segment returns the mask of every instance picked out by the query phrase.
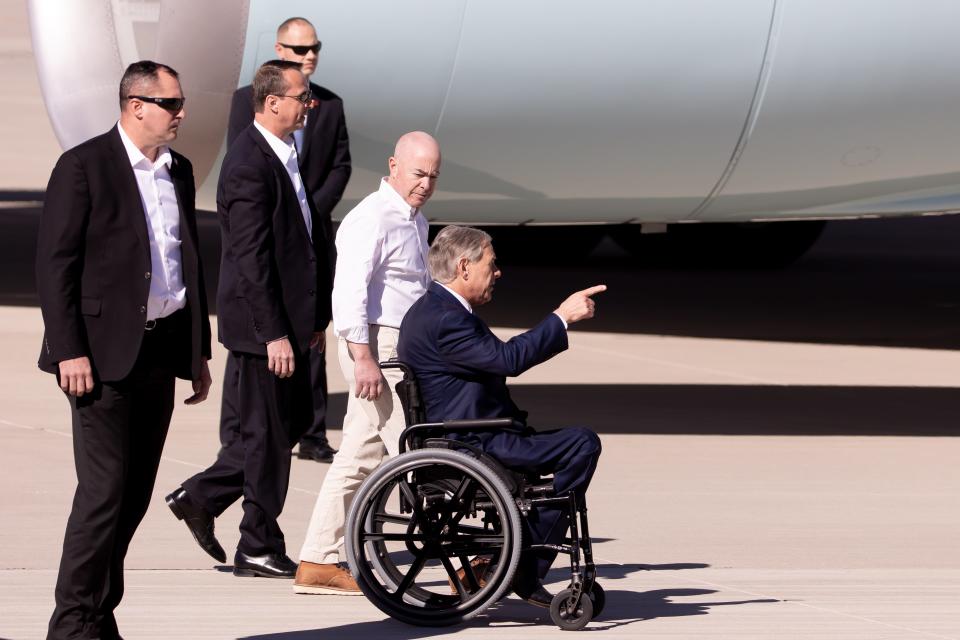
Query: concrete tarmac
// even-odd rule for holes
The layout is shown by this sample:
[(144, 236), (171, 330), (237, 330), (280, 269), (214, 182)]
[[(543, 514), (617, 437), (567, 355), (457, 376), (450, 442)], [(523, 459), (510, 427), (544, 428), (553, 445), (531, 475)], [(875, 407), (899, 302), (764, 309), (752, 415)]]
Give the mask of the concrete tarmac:
[[(516, 379), (515, 396), (537, 425), (590, 424), (600, 431), (605, 451), (588, 497), (601, 581), (607, 592), (607, 611), (587, 628), (617, 638), (838, 638), (851, 639), (960, 638), (960, 445), (958, 421), (960, 370), (956, 241), (960, 218), (835, 224), (805, 259), (783, 272), (735, 272), (639, 269), (611, 249), (578, 266), (506, 267), (493, 303), (481, 311), (504, 337), (534, 323), (570, 290), (598, 282), (610, 284), (595, 321), (575, 325), (569, 351)], [(217, 344), (214, 363), (215, 386), (208, 403), (176, 409), (151, 506), (127, 556), (127, 592), (116, 616), (126, 638), (418, 638), (439, 635), (516, 638), (556, 636), (548, 615), (511, 596), (466, 626), (423, 630), (388, 619), (364, 599), (293, 595), (289, 581), (237, 578), (207, 557), (165, 506), (161, 497), (213, 460), (216, 451), (222, 352)], [(0, 303), (0, 408), (0, 638), (42, 638), (51, 607), (63, 532), (75, 482), (67, 404), (50, 378), (34, 368), (43, 328), (32, 290), (32, 247), (36, 209), (0, 210)], [(282, 521), (292, 556), (297, 554), (326, 465), (294, 459), (290, 493)], [(218, 537), (231, 554), (238, 538), (239, 506), (234, 506), (217, 521)], [(330, 367), (333, 425), (342, 417), (345, 387), (338, 369)], [(216, 250), (215, 227), (207, 221), (202, 232), (207, 266)], [(550, 574), (550, 590), (563, 588), (566, 574), (559, 567)]]

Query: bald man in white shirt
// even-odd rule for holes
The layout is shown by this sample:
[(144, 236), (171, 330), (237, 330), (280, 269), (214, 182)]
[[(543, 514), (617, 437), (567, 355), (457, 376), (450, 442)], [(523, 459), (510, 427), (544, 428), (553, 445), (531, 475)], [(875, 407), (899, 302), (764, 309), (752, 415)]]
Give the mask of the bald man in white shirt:
[(397, 370), (381, 371), (378, 362), (395, 357), (400, 324), (409, 307), (425, 293), (430, 281), (427, 265), (428, 224), (420, 209), (434, 193), (441, 162), (440, 147), (433, 137), (423, 132), (410, 132), (399, 139), (393, 156), (388, 161), (390, 175), (382, 180), (378, 190), (368, 196), (343, 219), (336, 236), (337, 261), (332, 300), (334, 330), (338, 338), (338, 353), (342, 371), (349, 385), (348, 405), (343, 427), (343, 439), (326, 476), (312, 514), (294, 584), (295, 593), (314, 594), (357, 595), (361, 593), (348, 568), (340, 564), (346, 512), (359, 485), (388, 455), (398, 454), (399, 438), (405, 426), (402, 408), (394, 390), (400, 376)]

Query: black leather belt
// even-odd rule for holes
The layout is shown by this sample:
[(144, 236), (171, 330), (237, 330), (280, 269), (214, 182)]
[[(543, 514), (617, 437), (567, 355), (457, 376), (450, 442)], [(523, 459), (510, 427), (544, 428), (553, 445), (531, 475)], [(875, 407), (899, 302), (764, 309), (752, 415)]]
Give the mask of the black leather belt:
[(147, 332), (157, 331), (158, 330), (166, 332), (171, 331), (183, 321), (186, 313), (186, 309), (181, 309), (176, 311), (168, 316), (151, 320), (147, 320), (144, 325), (144, 330)]

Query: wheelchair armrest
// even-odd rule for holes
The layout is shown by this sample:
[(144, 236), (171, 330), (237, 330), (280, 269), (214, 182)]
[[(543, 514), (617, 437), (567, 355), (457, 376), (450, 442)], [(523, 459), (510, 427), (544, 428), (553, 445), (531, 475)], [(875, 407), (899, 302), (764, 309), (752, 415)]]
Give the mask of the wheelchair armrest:
[(449, 420), (442, 423), (444, 429), (451, 431), (483, 431), (502, 430), (523, 432), (527, 431), (525, 425), (512, 418), (497, 418), (493, 419), (467, 419)]

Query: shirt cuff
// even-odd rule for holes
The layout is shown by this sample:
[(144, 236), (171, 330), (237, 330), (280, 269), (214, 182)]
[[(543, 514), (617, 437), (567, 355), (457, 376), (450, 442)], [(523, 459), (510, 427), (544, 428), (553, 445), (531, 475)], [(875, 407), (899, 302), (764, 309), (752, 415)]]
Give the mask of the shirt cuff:
[(369, 344), (369, 330), (368, 325), (361, 325), (363, 326), (351, 327), (343, 329), (337, 329), (336, 332), (337, 336), (343, 338), (349, 342), (364, 344)]
[(553, 312), (561, 321), (566, 331), (567, 328), (568, 330), (568, 324), (557, 312)]

